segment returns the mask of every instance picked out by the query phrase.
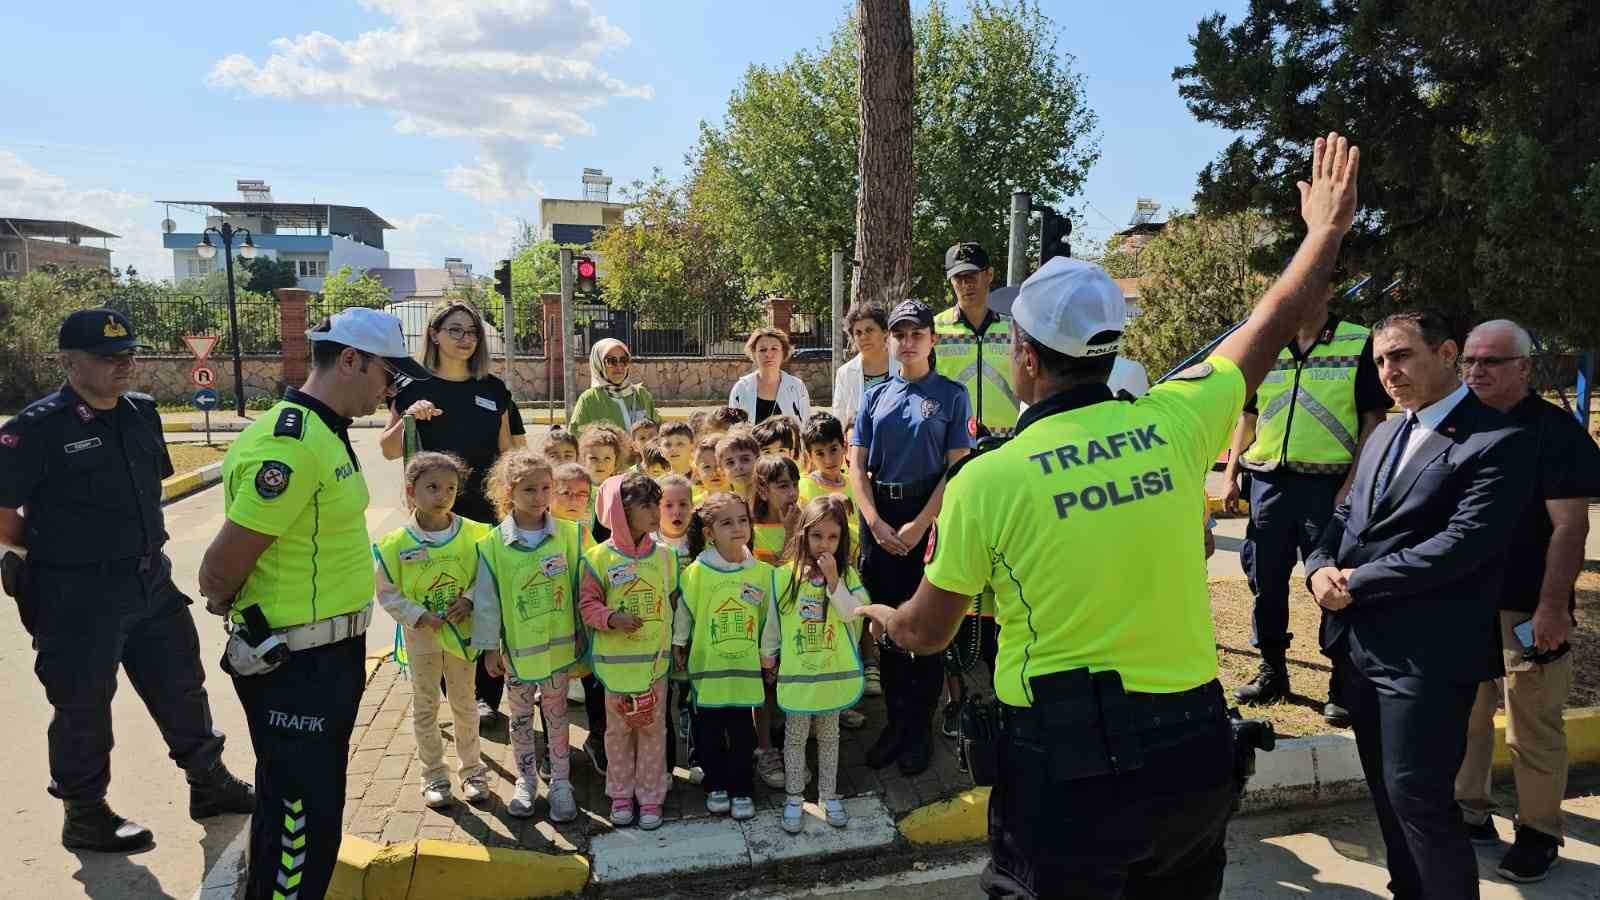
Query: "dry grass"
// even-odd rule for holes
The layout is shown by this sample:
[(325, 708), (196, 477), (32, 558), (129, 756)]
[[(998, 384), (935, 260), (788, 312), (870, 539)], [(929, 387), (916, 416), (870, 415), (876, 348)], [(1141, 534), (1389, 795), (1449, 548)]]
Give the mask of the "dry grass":
[(181, 475), (200, 468), (223, 459), (227, 447), (219, 445), (207, 445), (199, 443), (170, 443), (168, 449), (176, 474)]
[[(1246, 708), (1245, 714), (1270, 720), (1281, 736), (1302, 736), (1330, 731), (1320, 713), (1326, 700), (1330, 668), (1327, 660), (1317, 650), (1319, 609), (1301, 584), (1291, 584), (1290, 631), (1296, 636), (1289, 651), (1291, 698), (1265, 707)], [(1210, 584), (1222, 685), (1229, 692), (1253, 678), (1261, 658), (1250, 643), (1252, 595), (1244, 579), (1216, 579)], [(1575, 670), (1569, 706), (1600, 705), (1600, 577), (1600, 573), (1584, 572), (1578, 580), (1577, 626), (1572, 639)]]

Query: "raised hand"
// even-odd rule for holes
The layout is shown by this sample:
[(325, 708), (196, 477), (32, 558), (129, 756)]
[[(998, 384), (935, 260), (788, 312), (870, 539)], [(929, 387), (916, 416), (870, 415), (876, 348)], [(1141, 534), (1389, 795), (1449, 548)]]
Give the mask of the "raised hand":
[(1352, 228), (1357, 199), (1357, 187), (1360, 151), (1338, 132), (1330, 132), (1326, 138), (1318, 138), (1314, 144), (1311, 182), (1297, 181), (1301, 199), (1302, 216), (1310, 231), (1326, 229), (1344, 233)]

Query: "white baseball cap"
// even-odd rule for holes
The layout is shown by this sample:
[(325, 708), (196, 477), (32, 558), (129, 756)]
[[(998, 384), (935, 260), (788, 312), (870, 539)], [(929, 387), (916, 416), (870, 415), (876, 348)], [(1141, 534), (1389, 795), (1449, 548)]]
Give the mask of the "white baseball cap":
[[(1101, 266), (1069, 257), (1057, 256), (1048, 261), (1021, 285), (1011, 309), (1011, 317), (1029, 337), (1050, 348), (1071, 357), (1096, 357), (1115, 354), (1120, 350), (1121, 334), (1126, 327), (1127, 307), (1122, 291)], [(1117, 332), (1115, 340), (1091, 344), (1090, 339), (1103, 332)]]
[(311, 330), (306, 332), (307, 340), (335, 342), (383, 359), (401, 374), (413, 380), (430, 379), (433, 374), (409, 355), (401, 322), (396, 316), (373, 309), (360, 307), (351, 307), (330, 317), (328, 331)]

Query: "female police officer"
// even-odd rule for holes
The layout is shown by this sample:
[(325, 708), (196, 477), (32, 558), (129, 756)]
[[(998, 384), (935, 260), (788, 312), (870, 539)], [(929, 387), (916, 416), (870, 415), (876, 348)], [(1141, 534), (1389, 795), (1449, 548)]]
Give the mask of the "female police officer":
[(1024, 283), (1014, 306), (1013, 374), (1020, 397), (1030, 404), (1009, 444), (968, 461), (948, 484), (922, 583), (913, 598), (897, 610), (871, 605), (861, 611), (905, 649), (931, 653), (946, 646), (975, 593), (993, 587), (1000, 629), (995, 740), (975, 774), (994, 773), (989, 815), (992, 860), (981, 882), (992, 897), (1218, 897), (1225, 858), (1223, 841), (1232, 798), (1232, 741), (1218, 682), (1202, 545), (1192, 527), (1202, 514), (1205, 476), (1249, 393), (1255, 389), (1311, 304), (1326, 292), (1340, 240), (1353, 221), (1358, 153), (1333, 133), (1315, 144), (1312, 183), (1301, 183), (1302, 214), (1310, 230), (1293, 261), (1246, 322), (1211, 357), (1133, 402), (1115, 400), (1104, 385), (1119, 345), (1126, 305), (1115, 283), (1099, 267), (1067, 258), (1054, 258)]

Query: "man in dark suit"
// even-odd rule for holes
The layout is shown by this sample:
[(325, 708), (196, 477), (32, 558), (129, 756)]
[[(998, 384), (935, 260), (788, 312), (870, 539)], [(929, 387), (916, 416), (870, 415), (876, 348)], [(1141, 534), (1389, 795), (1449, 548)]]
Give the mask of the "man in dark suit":
[(1530, 439), (1507, 417), (1476, 399), (1456, 375), (1457, 345), (1438, 318), (1424, 313), (1402, 313), (1386, 318), (1373, 328), (1373, 354), (1383, 385), (1406, 414), (1381, 424), (1362, 450), (1351, 491), (1328, 524), (1306, 565), (1312, 594), (1326, 611), (1321, 638), (1325, 653), (1347, 656), (1345, 691), (1361, 759), (1383, 833), (1393, 893), (1397, 900), (1478, 898), (1477, 862), (1453, 794), (1453, 778), (1464, 757), (1467, 725), (1478, 683), (1501, 674), (1497, 612), (1504, 548), (1535, 486)]

